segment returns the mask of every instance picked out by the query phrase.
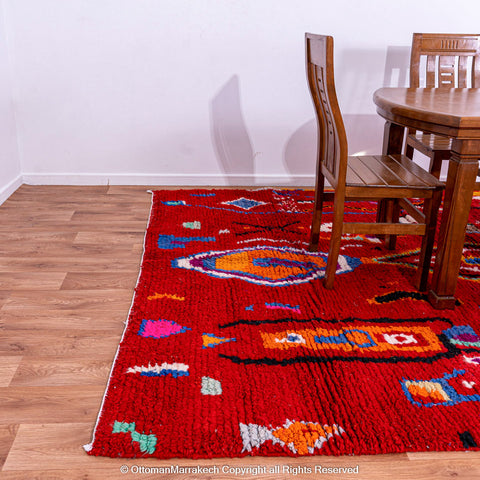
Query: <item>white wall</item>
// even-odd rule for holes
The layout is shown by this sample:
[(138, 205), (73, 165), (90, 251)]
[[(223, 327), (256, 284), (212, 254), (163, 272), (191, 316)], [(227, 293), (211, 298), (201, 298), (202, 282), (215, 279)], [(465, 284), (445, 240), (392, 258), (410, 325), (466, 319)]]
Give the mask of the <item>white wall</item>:
[(374, 110), (372, 91), (384, 85), (404, 83), (412, 31), (475, 32), (479, 29), (480, 7), (478, 0), (435, 0), (404, 0), (400, 2), (332, 0), (4, 0), (11, 62), (21, 167), (26, 183), (250, 184), (310, 184), (314, 173), (315, 134), (312, 108), (305, 79), (304, 58), (304, 31), (329, 34), (335, 36), (337, 89), (349, 133), (350, 152), (380, 152), (383, 123)]
[(3, 3), (0, 2), (0, 204), (7, 199), (10, 194), (21, 184), (21, 169), (17, 146), (17, 141), (11, 84), (11, 68), (10, 68), (3, 12)]

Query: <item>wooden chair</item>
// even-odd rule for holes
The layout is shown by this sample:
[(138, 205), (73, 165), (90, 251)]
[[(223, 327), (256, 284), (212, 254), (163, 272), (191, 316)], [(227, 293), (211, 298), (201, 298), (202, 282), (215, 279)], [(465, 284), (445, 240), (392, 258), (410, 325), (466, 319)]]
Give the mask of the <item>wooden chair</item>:
[[(480, 87), (480, 34), (443, 34), (413, 33), (410, 67), (410, 87), (415, 88), (423, 87), (430, 88), (471, 88)], [(430, 164), (429, 171), (439, 179), (443, 160), (450, 160), (451, 138), (420, 132), (410, 131), (406, 141), (406, 156), (412, 159), (415, 149), (430, 158)], [(425, 78), (424, 84), (419, 82), (421, 78)], [(480, 187), (478, 182), (476, 188)]]
[[(315, 203), (311, 233), (310, 249), (314, 251), (318, 250), (319, 235), (322, 218), (322, 212), (325, 196), (324, 187), (326, 179), (334, 190), (333, 219), (329, 250), (324, 282), (326, 288), (333, 288), (342, 234), (376, 234), (392, 236), (410, 234), (423, 236), (419, 267), (417, 271), (416, 287), (423, 292), (426, 288), (435, 234), (438, 209), (441, 201), (444, 184), (403, 155), (348, 157), (348, 150), (346, 134), (335, 91), (333, 64), (333, 38), (329, 36), (314, 35), (306, 33), (306, 62), (308, 82), (316, 113), (318, 129), (318, 146)], [(356, 200), (385, 201), (386, 209), (384, 214), (385, 222), (361, 223), (348, 223), (344, 221), (344, 205), (347, 200)], [(420, 223), (398, 223), (400, 206)], [(420, 198), (425, 200), (423, 212), (419, 210), (407, 199)]]

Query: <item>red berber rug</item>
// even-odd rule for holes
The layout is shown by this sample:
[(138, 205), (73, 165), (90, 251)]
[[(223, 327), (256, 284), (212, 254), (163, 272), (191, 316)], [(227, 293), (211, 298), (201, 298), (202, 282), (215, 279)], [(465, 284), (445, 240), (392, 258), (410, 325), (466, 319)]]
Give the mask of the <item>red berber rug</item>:
[[(299, 190), (184, 190), (154, 191), (141, 271), (128, 321), (116, 357), (91, 444), (84, 448), (91, 454), (114, 457), (202, 458), (256, 455), (283, 456), (374, 454), (412, 451), (479, 450), (480, 437), (480, 199), (474, 200), (457, 291), (458, 304), (453, 311), (437, 311), (412, 287), (420, 241), (418, 237), (399, 237), (396, 251), (390, 251), (375, 237), (350, 236), (343, 239), (334, 291), (322, 287), (326, 254), (307, 251), (314, 192)], [(346, 216), (361, 219), (376, 212), (374, 203), (350, 204)], [(327, 213), (321, 236), (320, 252), (328, 252), (329, 217)]]

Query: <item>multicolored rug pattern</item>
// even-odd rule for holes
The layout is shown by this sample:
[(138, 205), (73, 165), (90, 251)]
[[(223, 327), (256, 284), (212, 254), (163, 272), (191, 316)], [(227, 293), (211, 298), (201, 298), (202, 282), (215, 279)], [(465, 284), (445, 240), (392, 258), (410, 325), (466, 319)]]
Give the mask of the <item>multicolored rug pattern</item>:
[[(480, 198), (474, 199), (457, 290), (458, 305), (451, 311), (436, 311), (412, 285), (420, 242), (419, 237), (399, 237), (395, 251), (389, 251), (376, 237), (350, 236), (343, 239), (334, 291), (324, 289), (322, 282), (328, 245), (331, 207), (327, 206), (318, 254), (307, 251), (314, 192), (299, 190), (184, 190), (153, 191), (153, 201), (140, 275), (126, 328), (116, 357), (92, 442), (86, 449), (90, 454), (115, 457), (202, 458), (259, 455), (295, 456), (310, 455), (374, 454), (411, 451), (478, 450), (480, 439)], [(376, 212), (372, 203), (349, 204), (347, 218), (360, 220)]]

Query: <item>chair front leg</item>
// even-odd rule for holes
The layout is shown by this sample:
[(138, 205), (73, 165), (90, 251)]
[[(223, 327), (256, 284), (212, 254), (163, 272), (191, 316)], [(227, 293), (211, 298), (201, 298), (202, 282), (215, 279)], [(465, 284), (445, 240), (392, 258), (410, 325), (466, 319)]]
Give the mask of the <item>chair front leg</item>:
[(422, 240), (422, 244), (419, 259), (415, 284), (416, 288), (420, 291), (426, 291), (431, 261), (437, 224), (438, 211), (442, 200), (443, 191), (441, 190), (433, 193), (432, 198), (424, 200), (424, 206), (423, 211), (425, 218), (426, 230)]

